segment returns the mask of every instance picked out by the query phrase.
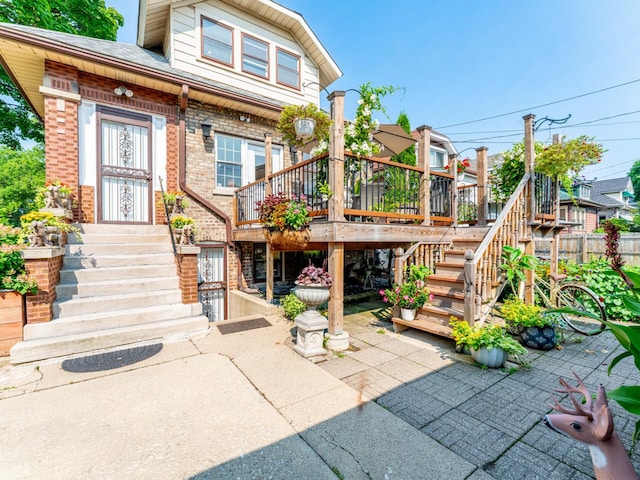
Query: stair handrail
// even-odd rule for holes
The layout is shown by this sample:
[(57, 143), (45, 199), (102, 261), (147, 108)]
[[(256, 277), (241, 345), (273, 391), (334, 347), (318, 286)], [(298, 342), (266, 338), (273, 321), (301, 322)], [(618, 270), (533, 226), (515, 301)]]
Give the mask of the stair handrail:
[(174, 256), (178, 259), (178, 255), (174, 235), (170, 219), (170, 216), (165, 196), (165, 193), (161, 176), (159, 176), (159, 186), (160, 184), (162, 202), (164, 207), (165, 215), (169, 229), (172, 245)]
[[(422, 247), (426, 247), (429, 251), (433, 247), (443, 247), (444, 252), (452, 246), (452, 241), (436, 240), (438, 241), (422, 241), (414, 243), (407, 251), (396, 257), (395, 261), (394, 280), (395, 284), (401, 284), (404, 280), (404, 272), (410, 258), (414, 257), (417, 250)], [(429, 252), (430, 261), (428, 266), (432, 272), (435, 270), (435, 265), (436, 261), (432, 254), (439, 250), (438, 248), (433, 248), (433, 252)], [(442, 255), (442, 251), (439, 251), (440, 259)], [(416, 265), (421, 266), (420, 264), (416, 263)]]
[[(484, 236), (483, 240), (475, 252), (468, 250), (465, 254), (465, 264), (464, 273), (465, 285), (464, 289), (465, 299), (464, 317), (466, 321), (472, 324), (477, 320), (483, 323), (489, 311), (481, 312), (477, 316), (476, 307), (480, 306), (481, 302), (489, 297), (486, 279), (497, 269), (503, 244), (509, 243), (516, 247), (520, 237), (519, 233), (526, 233), (521, 229), (526, 219), (526, 202), (522, 201), (530, 184), (531, 174), (526, 172), (522, 179), (488, 232)], [(503, 226), (508, 218), (515, 212), (520, 213), (515, 220), (520, 224), (513, 226), (511, 233), (516, 235), (514, 240), (511, 234), (508, 243), (501, 235)], [(488, 269), (494, 267), (494, 271), (490, 272), (478, 267), (481, 260), (488, 263)], [(496, 264), (491, 265), (489, 253), (495, 253)], [(500, 252), (490, 252), (491, 246), (498, 247)], [(524, 203), (524, 212), (517, 212), (517, 207), (522, 207)], [(492, 294), (494, 289), (491, 286)]]

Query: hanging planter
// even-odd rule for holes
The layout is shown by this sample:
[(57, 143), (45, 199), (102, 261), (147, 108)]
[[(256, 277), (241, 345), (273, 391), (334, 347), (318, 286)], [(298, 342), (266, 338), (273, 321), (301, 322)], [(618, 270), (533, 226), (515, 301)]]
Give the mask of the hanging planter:
[(267, 240), (273, 251), (304, 250), (309, 243), (310, 235), (309, 229), (302, 230), (266, 231)]
[(307, 140), (313, 137), (319, 141), (327, 140), (329, 136), (329, 129), (332, 122), (327, 114), (321, 110), (314, 104), (306, 105), (290, 105), (284, 108), (281, 114), (276, 130), (282, 134), (282, 139), (288, 144), (299, 148), (303, 146)]
[(314, 133), (316, 122), (311, 118), (297, 118), (294, 122), (294, 127), (297, 137), (304, 139), (312, 137)]

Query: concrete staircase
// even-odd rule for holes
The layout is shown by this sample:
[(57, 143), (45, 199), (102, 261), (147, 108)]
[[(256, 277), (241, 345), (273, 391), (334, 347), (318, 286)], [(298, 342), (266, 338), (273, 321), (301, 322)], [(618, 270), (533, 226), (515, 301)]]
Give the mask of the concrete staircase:
[(178, 337), (205, 331), (209, 328), (207, 317), (202, 315), (202, 304), (182, 304), (179, 280), (167, 226), (148, 226), (79, 224), (82, 234), (80, 243), (70, 234), (60, 276), (60, 282), (56, 289), (57, 299), (53, 306), (54, 318), (50, 322), (25, 325), (24, 340), (11, 349), (11, 363), (21, 363), (170, 337)]
[(439, 336), (450, 337), (452, 330), (449, 323), (451, 317), (459, 319), (464, 319), (464, 272), (465, 254), (467, 250), (476, 251), (488, 229), (484, 228), (465, 229), (464, 234), (453, 239), (453, 246), (444, 253), (444, 258), (435, 264), (435, 273), (428, 277), (427, 285), (430, 291), (434, 296), (434, 300), (431, 305), (426, 305), (418, 310), (415, 320), (411, 321), (405, 321), (399, 318), (393, 317), (394, 328), (396, 332), (402, 331), (409, 327), (421, 330)]

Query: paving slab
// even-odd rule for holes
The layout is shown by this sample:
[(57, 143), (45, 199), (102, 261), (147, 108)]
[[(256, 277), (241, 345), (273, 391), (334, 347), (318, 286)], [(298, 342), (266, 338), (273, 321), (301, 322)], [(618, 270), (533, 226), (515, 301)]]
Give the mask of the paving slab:
[(353, 359), (348, 354), (340, 358), (338, 357), (333, 357), (326, 361), (318, 363), (317, 365), (337, 378), (343, 379), (368, 369), (370, 367), (363, 363)]
[(352, 353), (349, 357), (371, 367), (373, 367), (397, 358), (398, 356), (380, 348), (374, 347), (363, 349)]
[[(288, 423), (247, 381), (228, 359), (217, 355), (199, 355), (178, 360), (0, 400), (0, 469), (3, 479), (55, 479), (88, 478), (167, 479), (195, 477), (206, 472), (214, 472), (213, 478), (238, 478), (237, 472), (246, 471), (244, 462), (236, 463), (245, 456), (273, 458), (260, 465), (261, 478), (335, 478), (326, 465), (296, 433)], [(278, 451), (278, 457), (268, 457), (267, 452)]]

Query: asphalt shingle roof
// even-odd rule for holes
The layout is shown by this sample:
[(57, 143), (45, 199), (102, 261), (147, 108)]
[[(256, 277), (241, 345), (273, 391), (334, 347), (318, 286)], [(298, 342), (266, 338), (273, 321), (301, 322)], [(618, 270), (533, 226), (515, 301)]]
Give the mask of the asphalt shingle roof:
[(626, 190), (628, 186), (630, 181), (629, 177), (624, 177), (615, 179), (599, 180), (593, 181), (592, 186), (592, 192), (601, 193), (606, 193), (621, 192)]

